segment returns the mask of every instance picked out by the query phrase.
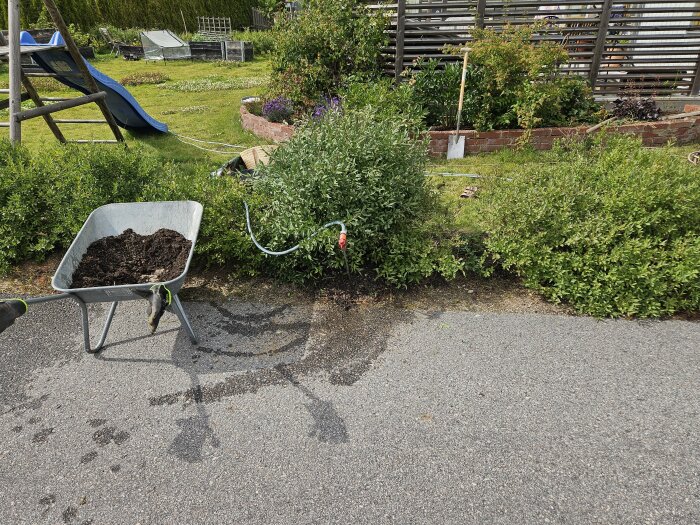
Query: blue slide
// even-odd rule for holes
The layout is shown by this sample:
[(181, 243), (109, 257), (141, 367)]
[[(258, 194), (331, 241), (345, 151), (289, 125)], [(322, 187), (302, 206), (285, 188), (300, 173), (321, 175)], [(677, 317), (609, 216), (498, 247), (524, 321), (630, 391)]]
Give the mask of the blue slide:
[[(168, 133), (168, 128), (166, 124), (158, 121), (148, 115), (131, 94), (121, 84), (94, 68), (87, 60), (83, 59), (91, 75), (98, 85), (99, 89), (107, 93), (106, 103), (118, 125), (130, 131)], [(69, 53), (62, 49), (48, 49), (44, 51), (37, 51), (31, 55), (37, 64), (48, 73), (52, 73), (57, 75), (56, 79), (64, 84), (85, 94), (90, 94), (83, 77), (74, 61)], [(22, 32), (20, 39), (22, 45), (38, 45), (28, 33)], [(53, 46), (65, 44), (59, 32), (54, 35), (48, 45)]]

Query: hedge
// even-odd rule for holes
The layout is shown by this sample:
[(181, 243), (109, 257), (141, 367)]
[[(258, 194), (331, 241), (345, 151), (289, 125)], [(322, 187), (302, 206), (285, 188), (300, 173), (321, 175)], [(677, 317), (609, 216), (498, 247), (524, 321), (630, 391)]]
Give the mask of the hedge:
[[(258, 5), (258, 0), (237, 0), (233, 2), (226, 0), (90, 0), (56, 0), (57, 5), (67, 23), (73, 23), (85, 30), (101, 25), (111, 25), (122, 28), (139, 27), (168, 29), (183, 32), (183, 15), (189, 31), (197, 30), (197, 16), (231, 17), (232, 28), (241, 28), (251, 26), (251, 8)], [(43, 0), (26, 0), (22, 2), (21, 17), (22, 27), (26, 28), (35, 25), (42, 15)], [(0, 2), (0, 22), (3, 28), (7, 28), (7, 2)]]
[(480, 200), (486, 206), (482, 211), (487, 227), (486, 245), (492, 258), (524, 278), (525, 284), (541, 292), (553, 302), (566, 302), (580, 313), (603, 317), (653, 317), (700, 310), (700, 180), (697, 169), (675, 150), (668, 147), (656, 149), (643, 148), (640, 138), (600, 134), (596, 139), (561, 144), (537, 164), (523, 167), (508, 178), (496, 179)]

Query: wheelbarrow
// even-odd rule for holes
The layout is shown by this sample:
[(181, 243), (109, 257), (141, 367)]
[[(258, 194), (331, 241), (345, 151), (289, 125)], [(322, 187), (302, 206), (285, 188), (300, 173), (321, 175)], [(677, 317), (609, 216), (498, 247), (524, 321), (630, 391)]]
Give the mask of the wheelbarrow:
[[(178, 296), (186, 277), (194, 251), (203, 212), (202, 204), (194, 201), (172, 201), (168, 202), (153, 202), (109, 204), (96, 209), (89, 216), (60, 263), (52, 280), (52, 286), (59, 294), (42, 297), (6, 300), (0, 304), (0, 333), (27, 311), (30, 305), (68, 299), (74, 299), (81, 308), (84, 345), (86, 351), (92, 353), (100, 351), (104, 345), (119, 302), (149, 298), (162, 299), (162, 303), (152, 299), (150, 307), (155, 308), (154, 300), (162, 307), (161, 316), (165, 309), (170, 309), (177, 315), (182, 326), (193, 344), (197, 344), (197, 339)], [(91, 244), (99, 239), (120, 234), (128, 228), (141, 235), (152, 234), (162, 228), (170, 229), (178, 232), (192, 243), (184, 270), (177, 278), (161, 283), (144, 283), (84, 288), (71, 288), (73, 274)], [(111, 302), (98, 344), (91, 346), (90, 329), (87, 304)]]

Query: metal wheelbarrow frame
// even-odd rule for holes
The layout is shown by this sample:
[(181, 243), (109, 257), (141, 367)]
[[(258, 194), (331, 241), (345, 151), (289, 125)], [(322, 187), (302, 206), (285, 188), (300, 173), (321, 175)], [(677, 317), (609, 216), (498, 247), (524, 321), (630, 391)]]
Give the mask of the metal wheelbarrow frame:
[[(194, 201), (165, 201), (161, 202), (126, 203), (110, 204), (95, 209), (89, 216), (59, 265), (52, 279), (52, 287), (61, 294), (27, 299), (25, 304), (35, 304), (72, 298), (81, 306), (84, 345), (86, 352), (95, 353), (103, 348), (118, 304), (123, 301), (143, 300), (154, 285), (164, 285), (170, 292), (173, 298), (168, 308), (176, 314), (192, 343), (197, 345), (197, 339), (178, 296), (183, 285), (193, 256), (203, 211), (202, 205)], [(163, 227), (179, 232), (192, 243), (184, 270), (178, 277), (166, 282), (82, 288), (71, 288), (73, 274), (91, 244), (105, 237), (118, 235), (129, 228), (141, 235), (151, 235)], [(97, 345), (91, 347), (90, 328), (87, 304), (112, 302)]]

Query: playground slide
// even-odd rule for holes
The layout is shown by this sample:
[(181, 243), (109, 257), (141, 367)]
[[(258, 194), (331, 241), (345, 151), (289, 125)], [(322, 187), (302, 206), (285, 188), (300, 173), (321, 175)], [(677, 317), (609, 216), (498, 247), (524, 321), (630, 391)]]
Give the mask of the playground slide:
[[(119, 126), (131, 131), (167, 133), (168, 129), (167, 125), (154, 119), (148, 115), (131, 94), (123, 86), (113, 79), (95, 69), (87, 60), (83, 59), (91, 75), (96, 82), (99, 88), (107, 93), (106, 102), (109, 109)], [(68, 86), (86, 94), (90, 93), (82, 76), (76, 64), (68, 52), (62, 49), (48, 49), (33, 53), (32, 57), (39, 66), (47, 72), (57, 74), (56, 79)], [(23, 32), (21, 39), (22, 45), (37, 45), (28, 33)], [(56, 32), (48, 45), (60, 45), (64, 43), (60, 34)]]

